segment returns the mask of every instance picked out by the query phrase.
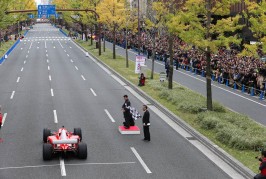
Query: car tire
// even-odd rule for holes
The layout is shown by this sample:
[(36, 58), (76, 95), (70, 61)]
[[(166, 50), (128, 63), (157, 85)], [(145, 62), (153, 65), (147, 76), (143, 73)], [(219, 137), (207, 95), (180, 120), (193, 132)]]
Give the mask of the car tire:
[(82, 141), (82, 133), (81, 128), (74, 128), (74, 135), (78, 135), (80, 137), (80, 141)]
[(53, 152), (53, 148), (51, 144), (47, 143), (44, 143), (43, 146), (43, 160), (51, 160)]
[(43, 142), (46, 143), (47, 143), (47, 139), (51, 134), (51, 130), (46, 128), (44, 128), (43, 131)]
[(79, 143), (78, 146), (78, 158), (82, 159), (86, 159), (87, 157), (87, 145), (84, 143)]

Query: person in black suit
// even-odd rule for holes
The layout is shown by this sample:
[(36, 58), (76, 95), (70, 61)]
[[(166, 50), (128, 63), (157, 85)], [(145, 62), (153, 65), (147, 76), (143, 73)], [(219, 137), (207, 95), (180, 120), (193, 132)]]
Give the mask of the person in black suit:
[(132, 116), (130, 112), (130, 108), (131, 104), (129, 100), (127, 95), (125, 95), (123, 96), (125, 101), (122, 106), (123, 115), (124, 115), (125, 122), (123, 122), (124, 125), (127, 130), (130, 126), (134, 126), (134, 122), (132, 118)]
[(150, 134), (149, 130), (150, 122), (150, 114), (148, 110), (147, 109), (147, 105), (143, 105), (143, 109), (144, 113), (142, 120), (143, 124), (144, 135), (144, 139), (142, 140), (149, 141), (150, 141)]

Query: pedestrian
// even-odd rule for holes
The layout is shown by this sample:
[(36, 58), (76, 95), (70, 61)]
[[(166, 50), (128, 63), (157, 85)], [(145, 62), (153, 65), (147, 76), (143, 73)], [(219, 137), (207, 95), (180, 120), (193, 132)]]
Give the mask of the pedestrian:
[(261, 161), (259, 169), (260, 171), (260, 173), (255, 176), (254, 175), (254, 179), (265, 179), (266, 177), (266, 151), (262, 151), (261, 153), (261, 157), (258, 157), (259, 161)]
[(122, 106), (123, 115), (124, 115), (125, 122), (123, 122), (124, 125), (127, 130), (130, 126), (134, 126), (133, 122), (134, 123), (131, 113), (130, 114), (130, 110), (131, 104), (129, 100), (127, 95), (125, 95), (123, 96), (125, 101)]
[(150, 141), (150, 134), (149, 130), (150, 122), (150, 114), (147, 108), (147, 105), (143, 105), (143, 109), (144, 113), (142, 121), (143, 123), (144, 139), (142, 140), (146, 141)]

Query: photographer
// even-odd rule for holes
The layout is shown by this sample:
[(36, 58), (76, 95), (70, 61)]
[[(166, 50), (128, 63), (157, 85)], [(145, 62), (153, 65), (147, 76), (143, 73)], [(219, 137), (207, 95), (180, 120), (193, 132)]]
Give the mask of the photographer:
[(266, 151), (262, 151), (261, 153), (261, 157), (255, 157), (259, 159), (259, 161), (261, 161), (259, 169), (260, 171), (260, 173), (255, 176), (254, 175), (254, 179), (266, 179)]

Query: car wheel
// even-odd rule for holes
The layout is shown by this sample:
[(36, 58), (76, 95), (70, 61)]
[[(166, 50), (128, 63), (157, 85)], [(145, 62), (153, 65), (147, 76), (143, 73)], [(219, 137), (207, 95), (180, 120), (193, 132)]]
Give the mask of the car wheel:
[(78, 146), (78, 158), (82, 159), (86, 159), (87, 157), (87, 145), (84, 143), (79, 143)]
[(47, 143), (47, 139), (51, 134), (51, 130), (46, 128), (44, 129), (43, 130), (43, 142)]
[(44, 143), (43, 146), (43, 160), (51, 160), (53, 152), (53, 148), (51, 144), (47, 143)]
[(81, 128), (74, 128), (74, 135), (78, 135), (80, 137), (80, 141), (82, 141), (82, 133)]

